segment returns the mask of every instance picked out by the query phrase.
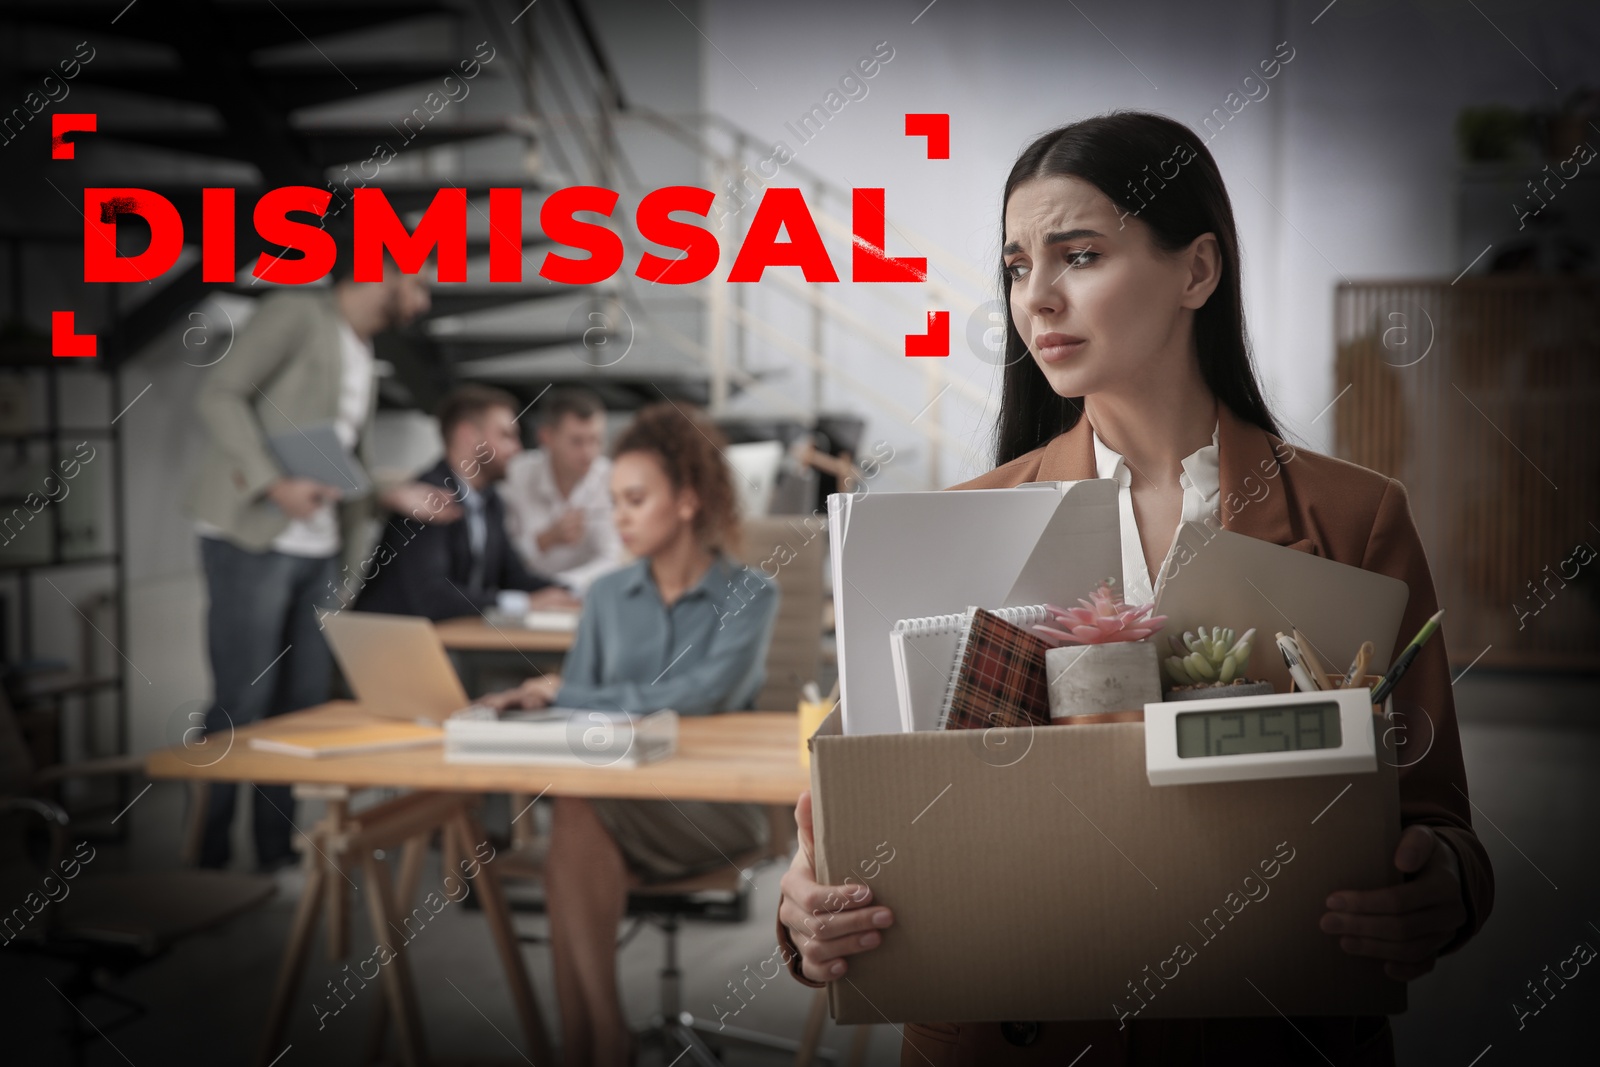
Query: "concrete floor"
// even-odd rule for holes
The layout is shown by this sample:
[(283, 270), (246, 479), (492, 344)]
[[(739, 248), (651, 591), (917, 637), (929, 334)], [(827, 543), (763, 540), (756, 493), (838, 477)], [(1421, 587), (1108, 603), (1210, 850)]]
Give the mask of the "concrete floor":
[[(1530, 680), (1474, 670), (1456, 686), (1477, 828), (1494, 861), (1498, 896), (1489, 924), (1475, 941), (1411, 986), (1411, 1009), (1394, 1021), (1401, 1064), (1483, 1065), (1571, 1062), (1580, 1056), (1600, 1004), (1600, 970), (1584, 966), (1539, 1013), (1519, 1021), (1511, 1006), (1527, 982), (1570, 955), (1581, 940), (1600, 949), (1600, 826), (1600, 685), (1584, 678)], [(276, 899), (218, 931), (195, 938), (118, 985), (152, 1010), (91, 1051), (91, 1064), (244, 1064), (250, 1061), (295, 901), (296, 875), (288, 874)], [(409, 949), (426, 1033), (436, 1056), (451, 1061), (523, 1063), (518, 1034), (482, 916), (459, 905), (449, 905), (418, 935)], [(688, 1008), (712, 1019), (730, 980), (770, 955), (778, 869), (758, 878), (751, 919), (742, 925), (692, 924), (681, 936)], [(64, 970), (23, 958), (0, 950), (0, 1011), (6, 1020), (4, 1062), (32, 1065), (62, 1061), (58, 1032), (68, 1008), (45, 979), (60, 983)], [(312, 998), (339, 969), (318, 955), (301, 992), (280, 1066), (359, 1063), (378, 986), (360, 991), (345, 1011), (318, 1022)], [(132, 849), (105, 848), (94, 865), (100, 869), (161, 867), (175, 862), (184, 791), (162, 782), (131, 810)], [(731, 1023), (772, 1034), (797, 1035), (812, 999), (810, 991), (781, 979), (761, 988)], [(661, 936), (648, 928), (621, 952), (622, 989), (631, 1017), (642, 1022), (656, 1005)], [(525, 954), (548, 1018), (554, 1005), (547, 949), (530, 946)], [(899, 1035), (886, 1025), (871, 1033), (869, 1063), (897, 1064)], [(781, 1056), (734, 1051), (727, 1062), (762, 1065), (788, 1062)], [(825, 1045), (847, 1050), (854, 1030), (829, 1024)], [(543, 916), (527, 915), (517, 921), (529, 931), (543, 930)], [(357, 913), (353, 945), (362, 947), (365, 915)]]

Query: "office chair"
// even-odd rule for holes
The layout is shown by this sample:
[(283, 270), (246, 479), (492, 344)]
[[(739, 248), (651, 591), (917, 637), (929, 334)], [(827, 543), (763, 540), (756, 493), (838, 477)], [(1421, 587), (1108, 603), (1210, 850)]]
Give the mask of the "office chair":
[[(111, 988), (108, 976), (118, 978), (159, 958), (179, 941), (216, 926), (265, 902), (276, 890), (272, 878), (206, 869), (103, 874), (95, 869), (96, 854), (80, 861), (70, 881), (62, 876), (70, 830), (69, 815), (54, 801), (27, 794), (62, 780), (104, 774), (136, 774), (143, 763), (135, 757), (114, 757), (36, 770), (5, 695), (0, 695), (0, 866), (0, 886), (7, 904), (40, 893), (48, 875), (67, 885), (67, 894), (35, 911), (24, 903), (0, 915), (10, 950), (71, 963), (74, 971), (58, 989), (68, 1001), (66, 1032), (71, 1063), (83, 1064), (95, 1039), (146, 1014), (146, 1005)], [(93, 1029), (80, 1005), (94, 997), (120, 1007), (121, 1015)]]
[[(717, 1067), (720, 1063), (705, 1038), (772, 1051), (799, 1052), (802, 1043), (698, 1017), (682, 1006), (677, 937), (683, 918), (740, 923), (748, 919), (753, 873), (773, 863), (788, 861), (793, 850), (795, 830), (792, 809), (780, 806), (767, 806), (770, 831), (768, 846), (731, 857), (732, 863), (697, 876), (666, 883), (630, 887), (626, 913), (633, 921), (619, 941), (619, 950), (646, 924), (659, 928), (664, 937), (663, 961), (659, 972), (660, 996), (659, 1009), (637, 1034), (641, 1041), (659, 1041), (669, 1050), (673, 1044), (699, 1067)], [(832, 1061), (837, 1055), (831, 1050), (815, 1050), (816, 1058)], [(781, 972), (770, 981), (785, 981), (787, 972)]]
[[(683, 1007), (678, 937), (684, 919), (736, 923), (748, 920), (754, 873), (774, 862), (787, 862), (792, 852), (795, 831), (791, 808), (768, 805), (769, 837), (768, 845), (729, 857), (732, 862), (705, 873), (670, 882), (642, 885), (630, 879), (625, 916), (631, 921), (617, 942), (620, 951), (648, 924), (663, 932), (663, 960), (658, 972), (660, 997), (657, 1010), (636, 1034), (642, 1043), (660, 1041), (671, 1056), (682, 1055), (684, 1064), (718, 1067), (721, 1063), (707, 1038), (716, 1043), (732, 1042), (770, 1051), (800, 1052), (803, 1043), (697, 1017)], [(535, 846), (501, 853), (502, 880), (542, 881), (543, 860), (540, 840)], [(543, 900), (524, 897), (515, 905), (520, 910), (543, 911)], [(519, 934), (521, 942), (544, 945), (550, 940), (543, 934)], [(832, 1062), (838, 1056), (834, 1051), (823, 1049), (810, 1053), (818, 1059)], [(784, 973), (768, 981), (784, 981)]]

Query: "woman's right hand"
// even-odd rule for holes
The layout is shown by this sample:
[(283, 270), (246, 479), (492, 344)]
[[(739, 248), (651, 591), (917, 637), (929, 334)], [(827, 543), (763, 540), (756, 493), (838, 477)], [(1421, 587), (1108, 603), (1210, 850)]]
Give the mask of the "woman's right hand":
[(497, 711), (517, 709), (534, 709), (546, 707), (552, 702), (555, 693), (559, 691), (561, 682), (560, 675), (544, 675), (528, 679), (518, 687), (481, 696), (476, 702)]
[(821, 885), (815, 880), (812, 802), (809, 790), (801, 794), (795, 811), (799, 846), (790, 868), (782, 878), (779, 917), (801, 955), (803, 976), (815, 982), (828, 982), (842, 977), (848, 969), (847, 957), (879, 946), (883, 937), (881, 930), (893, 924), (893, 913), (886, 907), (872, 906), (871, 888), (859, 883), (846, 886)]

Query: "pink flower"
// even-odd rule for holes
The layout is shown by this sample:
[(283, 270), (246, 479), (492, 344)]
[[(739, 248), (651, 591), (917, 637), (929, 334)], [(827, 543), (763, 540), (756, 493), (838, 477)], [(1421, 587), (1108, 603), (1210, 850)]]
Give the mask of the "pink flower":
[(1054, 618), (1055, 626), (1037, 625), (1032, 629), (1052, 645), (1130, 642), (1142, 640), (1157, 631), (1167, 620), (1167, 616), (1150, 616), (1154, 604), (1135, 607), (1126, 606), (1118, 594), (1113, 593), (1108, 579), (1092, 595), (1092, 600), (1078, 600), (1082, 607), (1064, 608), (1049, 604), (1044, 605)]

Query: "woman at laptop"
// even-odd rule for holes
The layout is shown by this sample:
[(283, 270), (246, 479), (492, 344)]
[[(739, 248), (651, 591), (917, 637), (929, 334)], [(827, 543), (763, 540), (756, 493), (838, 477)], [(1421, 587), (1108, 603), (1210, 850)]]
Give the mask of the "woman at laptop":
[[(1181, 521), (1199, 521), (1399, 578), (1411, 588), (1395, 654), (1438, 608), (1429, 568), (1401, 483), (1383, 474), (1287, 444), (1258, 386), (1245, 333), (1240, 253), (1231, 204), (1214, 160), (1192, 129), (1150, 113), (1119, 112), (1080, 121), (1040, 136), (1018, 157), (1002, 190), (999, 277), (1008, 319), (994, 470), (956, 489), (1012, 487), (1028, 481), (1107, 478), (1119, 481), (1123, 565), (1130, 602), (1147, 602), (1158, 588)], [(1494, 898), (1490, 859), (1473, 831), (1444, 640), (1426, 644), (1393, 694), (1415, 744), (1402, 749), (1399, 782), (1403, 831), (1392, 862), (1405, 879), (1395, 886), (1328, 885), (1319, 927), (1347, 953), (1376, 958), (1394, 980), (1416, 979), (1477, 933)], [(1339, 1064), (1393, 1064), (1395, 1055), (1386, 1017), (1278, 1018), (1264, 1002), (1256, 1018), (907, 1025), (902, 1055), (904, 1064), (1079, 1063), (1308, 1063), (1308, 1044)], [(892, 911), (872, 900), (871, 888), (818, 885), (813, 866), (810, 794), (795, 810), (802, 846), (782, 882), (778, 930), (794, 975), (810, 986), (848, 978), (852, 957), (897, 936)], [(959, 924), (962, 910), (1012, 906), (1002, 885), (989, 900), (952, 900), (945, 921)]]
[[(611, 479), (614, 525), (635, 563), (596, 579), (586, 595), (576, 637), (559, 676), (541, 676), (483, 701), (498, 708), (547, 706), (641, 713), (669, 707), (687, 716), (750, 708), (764, 680), (764, 662), (779, 598), (775, 583), (730, 557), (738, 542), (737, 498), (716, 428), (685, 407), (664, 403), (644, 408), (615, 444)], [(617, 927), (624, 914), (629, 874), (643, 882), (675, 880), (728, 862), (727, 857), (765, 845), (769, 826), (759, 805), (558, 797), (555, 803), (545, 882), (566, 1063), (620, 1065), (630, 1061), (633, 1043), (617, 993), (614, 956)]]

